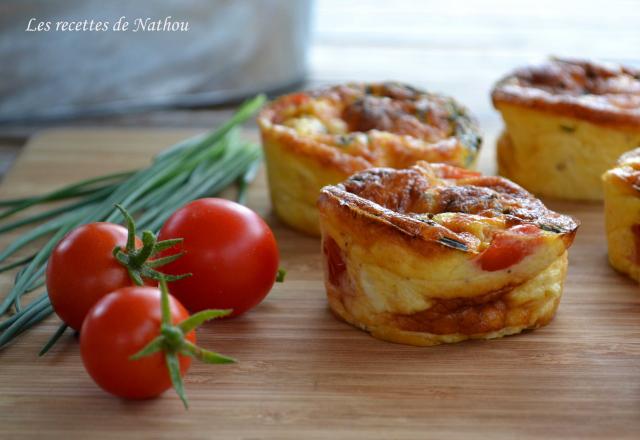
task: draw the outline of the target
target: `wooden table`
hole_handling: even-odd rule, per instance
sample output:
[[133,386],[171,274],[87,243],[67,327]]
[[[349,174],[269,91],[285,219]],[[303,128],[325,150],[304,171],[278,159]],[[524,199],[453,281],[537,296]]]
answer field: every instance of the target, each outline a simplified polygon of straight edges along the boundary
[[[474,341],[448,346],[420,348],[382,342],[336,319],[327,309],[322,280],[318,240],[290,231],[271,215],[263,174],[250,190],[249,204],[267,219],[275,231],[288,277],[257,309],[238,319],[207,324],[198,334],[201,344],[240,359],[238,364],[225,366],[194,365],[185,381],[192,408],[185,413],[173,392],[149,402],[123,402],[100,391],[83,370],[75,337],[68,334],[48,356],[38,359],[36,353],[59,324],[57,317],[50,318],[0,353],[0,427],[9,438],[65,437],[120,438],[127,432],[154,438],[174,438],[181,432],[190,438],[250,438],[462,438],[485,434],[490,438],[637,438],[640,428],[640,297],[637,284],[617,274],[607,264],[600,205],[557,203],[552,207],[577,216],[583,223],[571,253],[571,265],[562,304],[554,323],[537,331],[493,341]],[[0,188],[0,197],[32,194],[80,178],[128,168],[125,159],[144,166],[154,152],[192,133],[184,130],[85,130],[46,132],[30,143]],[[481,168],[492,169],[494,151],[489,147],[482,153]],[[12,279],[0,276],[0,289],[6,291]]]
[[[550,204],[584,221],[571,252],[571,264],[564,297],[556,319],[545,329],[495,341],[480,341],[430,348],[417,348],[381,342],[335,319],[327,309],[321,278],[317,240],[289,231],[272,216],[262,174],[251,190],[249,204],[268,219],[276,234],[289,276],[256,310],[234,321],[208,323],[198,336],[202,345],[239,358],[239,364],[213,367],[194,363],[185,384],[193,407],[185,413],[173,392],[148,402],[124,402],[99,391],[82,369],[76,340],[69,334],[46,358],[38,359],[36,353],[59,322],[53,316],[0,353],[0,437],[7,438],[161,438],[315,439],[514,438],[640,438],[640,298],[638,286],[610,269],[606,262],[601,209],[598,204]],[[481,166],[484,171],[494,171],[494,139],[501,125],[487,98],[493,80],[517,65],[542,58],[550,53],[632,61],[640,44],[640,11],[633,2],[609,1],[606,8],[594,7],[596,2],[519,1],[517,9],[510,1],[470,2],[444,7],[442,2],[358,2],[318,1],[317,30],[310,57],[309,86],[347,80],[400,79],[456,96],[477,114],[487,137]],[[128,116],[57,123],[0,127],[0,175],[19,153],[26,139],[37,132],[0,188],[0,196],[36,193],[62,183],[124,167],[122,152],[143,166],[153,153],[200,128],[211,127],[230,114],[226,109],[191,111],[161,111]],[[10,279],[1,277],[0,292],[6,292]],[[53,126],[76,129],[41,133]]]

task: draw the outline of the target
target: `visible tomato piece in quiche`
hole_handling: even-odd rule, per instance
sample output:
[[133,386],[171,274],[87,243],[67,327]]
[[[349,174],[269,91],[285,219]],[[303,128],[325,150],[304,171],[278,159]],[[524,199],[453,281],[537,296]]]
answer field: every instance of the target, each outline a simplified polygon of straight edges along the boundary
[[533,253],[535,249],[540,243],[540,235],[541,231],[537,226],[525,224],[527,225],[519,225],[498,233],[494,238],[489,247],[480,254],[477,261],[481,268],[486,271],[496,271],[505,269],[518,263],[527,256]]

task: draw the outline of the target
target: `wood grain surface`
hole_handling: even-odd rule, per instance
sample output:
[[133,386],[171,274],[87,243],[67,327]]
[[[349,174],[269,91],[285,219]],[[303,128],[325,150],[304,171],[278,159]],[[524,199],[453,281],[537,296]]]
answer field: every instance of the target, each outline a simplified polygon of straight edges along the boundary
[[[261,306],[237,319],[207,324],[197,333],[201,345],[238,358],[239,364],[219,366],[194,364],[185,381],[192,408],[187,413],[172,391],[153,401],[130,402],[111,397],[97,388],[82,368],[76,338],[69,333],[45,358],[37,358],[37,352],[60,322],[54,315],[0,352],[0,438],[102,438],[361,439],[488,438],[492,439],[535,438],[640,438],[640,287],[612,270],[607,264],[601,205],[593,204],[550,203],[550,207],[578,217],[583,223],[570,254],[571,265],[563,299],[555,321],[543,329],[493,341],[475,341],[429,348],[410,347],[380,341],[337,320],[327,309],[322,281],[318,240],[288,230],[271,215],[263,174],[250,191],[249,205],[265,216],[275,231],[288,277],[284,284],[277,285]],[[190,134],[191,130],[75,130],[47,132],[32,139],[0,187],[0,197],[34,194],[82,178],[114,171],[147,164],[153,153]],[[483,171],[493,171],[493,141],[487,140],[480,165]],[[11,280],[6,276],[0,278],[0,292],[6,292]]]

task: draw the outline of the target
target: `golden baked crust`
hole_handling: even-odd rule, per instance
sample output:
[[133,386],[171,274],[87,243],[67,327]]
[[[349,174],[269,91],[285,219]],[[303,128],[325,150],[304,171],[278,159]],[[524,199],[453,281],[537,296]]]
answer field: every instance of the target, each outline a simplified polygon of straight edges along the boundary
[[575,60],[555,58],[543,64],[525,67],[518,69],[498,82],[492,91],[492,99],[496,107],[502,103],[509,103],[573,118],[590,121],[597,124],[619,124],[636,126],[640,125],[640,70],[629,67],[583,60]]
[[637,148],[622,155],[619,159],[616,167],[607,172],[607,176],[613,180],[611,181],[620,185],[620,189],[626,190],[629,194],[640,195],[640,148]]
[[330,307],[342,318],[382,339],[417,345],[431,345],[473,338],[493,338],[544,325],[551,320],[559,303],[567,264],[567,251],[573,240],[579,224],[571,218],[552,212],[525,190],[504,178],[489,176],[447,165],[420,162],[411,168],[402,170],[379,168],[357,173],[342,184],[323,188],[318,202],[322,239],[326,286]]
[[505,130],[498,140],[498,172],[540,196],[577,200],[602,200],[603,190],[600,180],[603,173],[614,165],[621,154],[640,145],[640,76],[637,70],[626,67],[582,61],[553,59],[544,64],[519,69],[498,82],[492,92],[493,104],[500,112],[505,123]]
[[258,117],[265,155],[272,201],[276,214],[288,224],[300,230],[317,235],[319,231],[315,204],[319,191],[323,186],[340,182],[355,172],[376,166],[407,167],[419,160],[442,162],[464,167],[471,166],[475,161],[481,142],[476,123],[464,108],[450,98],[397,83],[363,84],[358,83],[336,86],[314,91],[297,93],[280,97],[265,108]]
[[603,180],[605,191],[605,219],[610,263],[617,270],[640,282],[640,148],[622,155],[617,166],[606,172],[603,176]]
[[553,59],[541,65],[521,68],[499,81],[492,92],[493,105],[501,112],[506,128],[498,143],[499,173],[513,180],[538,195],[575,200],[602,200],[603,192],[599,177],[609,168],[613,167],[621,154],[640,145],[640,71],[627,67],[583,61]]

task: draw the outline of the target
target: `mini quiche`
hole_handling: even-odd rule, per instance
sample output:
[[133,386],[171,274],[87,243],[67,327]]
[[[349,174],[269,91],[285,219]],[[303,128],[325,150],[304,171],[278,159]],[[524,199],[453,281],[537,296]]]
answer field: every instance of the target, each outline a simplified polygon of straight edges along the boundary
[[501,112],[506,127],[498,142],[498,162],[500,174],[511,179],[537,195],[576,200],[601,200],[603,195],[600,177],[606,170],[614,166],[619,156],[640,144],[640,71],[627,67],[583,61],[553,59],[543,64],[519,69],[498,82],[492,93],[493,104]]
[[519,186],[501,177],[490,177],[449,165],[418,162],[414,167],[403,169],[377,168],[358,173],[339,185],[323,187],[318,201],[326,288],[330,307],[341,318],[381,339],[400,343],[423,346],[457,342],[472,338],[495,338],[543,326],[552,319],[559,304],[568,263],[567,250],[573,241],[579,223],[571,218],[548,210],[541,202]]
[[617,270],[628,275],[635,280],[640,282],[640,147],[622,156],[619,161],[618,166],[608,171],[603,175],[605,200],[605,217],[610,264]]
[[355,172],[377,166],[400,168],[409,166],[420,160],[447,163],[463,167],[470,167],[475,161],[481,142],[477,126],[466,109],[448,97],[423,91],[398,83],[350,84],[283,96],[269,104],[258,117],[265,154],[272,204],[277,215],[287,224],[299,230],[315,235],[319,235],[316,201],[320,190],[323,186],[340,182]]

